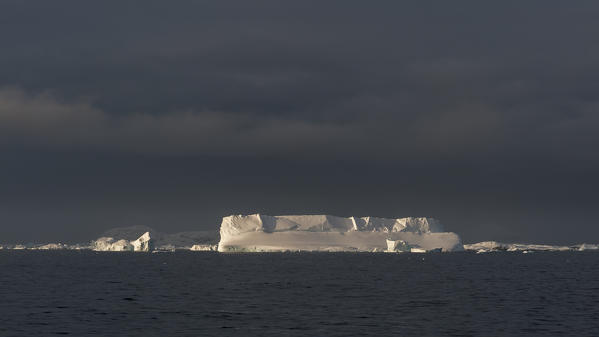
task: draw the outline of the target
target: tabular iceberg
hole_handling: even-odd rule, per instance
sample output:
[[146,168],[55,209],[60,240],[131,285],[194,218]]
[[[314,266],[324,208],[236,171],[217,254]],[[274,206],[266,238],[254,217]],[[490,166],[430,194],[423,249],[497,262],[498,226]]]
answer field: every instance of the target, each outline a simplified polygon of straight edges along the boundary
[[444,232],[441,224],[433,218],[416,218],[412,217],[395,219],[368,217],[351,217],[347,218],[328,215],[308,215],[274,216],[255,214],[251,215],[232,215],[223,218],[220,230],[220,241],[218,247],[219,252],[244,251],[365,251],[410,251],[414,252],[427,251],[457,251],[464,250],[459,236],[451,232]]

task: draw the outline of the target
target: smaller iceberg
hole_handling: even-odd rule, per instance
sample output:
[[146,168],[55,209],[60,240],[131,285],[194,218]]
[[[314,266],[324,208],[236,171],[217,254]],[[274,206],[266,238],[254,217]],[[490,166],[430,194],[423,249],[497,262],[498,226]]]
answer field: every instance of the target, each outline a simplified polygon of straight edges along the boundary
[[521,252],[544,251],[564,251],[579,250],[582,245],[578,246],[562,246],[538,244],[507,243],[503,243],[494,241],[487,241],[471,244],[464,244],[464,249],[468,251],[474,251],[478,253],[499,252],[503,251],[512,252]]
[[92,250],[97,251],[121,251],[150,252],[154,250],[154,244],[149,232],[146,232],[137,239],[133,241],[129,241],[124,239],[117,240],[111,237],[102,237],[92,242],[91,245]]
[[102,237],[90,243],[92,250],[97,251],[133,251],[133,247],[129,241],[123,239],[119,240],[115,240],[114,238],[110,237]]
[[153,251],[154,249],[154,244],[149,232],[146,232],[137,239],[131,242],[134,251],[147,252]]
[[137,240],[147,232],[151,238],[153,246],[150,250],[157,251],[165,251],[188,250],[195,245],[206,246],[217,245],[219,240],[219,234],[217,230],[203,231],[191,231],[175,233],[170,234],[157,231],[147,226],[138,225],[134,226],[115,228],[111,229],[103,233],[101,237],[127,240],[133,244]]
[[191,249],[188,250],[195,251],[218,251],[218,245],[212,244],[196,244],[189,248]]

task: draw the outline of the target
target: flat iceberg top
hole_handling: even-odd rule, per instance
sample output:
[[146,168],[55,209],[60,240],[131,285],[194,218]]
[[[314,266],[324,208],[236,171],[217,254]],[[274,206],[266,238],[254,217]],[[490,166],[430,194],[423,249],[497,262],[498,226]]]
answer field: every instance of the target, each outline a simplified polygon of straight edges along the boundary
[[341,217],[329,215],[293,215],[273,216],[258,214],[250,215],[232,215],[223,218],[220,231],[221,238],[251,232],[263,232],[267,233],[293,231],[322,232],[380,232],[388,233],[395,232],[434,233],[443,231],[443,227],[436,219],[424,217],[410,217],[393,219],[372,217]]

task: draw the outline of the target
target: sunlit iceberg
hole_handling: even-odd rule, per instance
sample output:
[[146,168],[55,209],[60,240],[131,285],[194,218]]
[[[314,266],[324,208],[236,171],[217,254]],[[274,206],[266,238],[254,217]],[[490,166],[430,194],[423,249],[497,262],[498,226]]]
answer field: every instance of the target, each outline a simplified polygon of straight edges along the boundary
[[197,245],[193,245],[189,250],[194,251],[217,251],[218,247],[218,245],[206,244],[195,244]]
[[101,237],[111,237],[117,239],[124,239],[132,242],[148,231],[153,243],[153,249],[163,251],[190,250],[195,245],[199,245],[214,246],[218,244],[219,239],[217,230],[207,231],[190,231],[175,233],[163,233],[146,226],[138,225],[134,226],[115,228],[111,229],[103,233]]
[[148,252],[152,251],[154,247],[152,238],[150,236],[149,232],[146,232],[137,239],[133,241],[130,241],[123,239],[118,240],[111,237],[102,237],[92,242],[91,248],[96,251],[127,251]]
[[146,232],[137,239],[131,242],[134,251],[139,251],[148,252],[153,250],[154,248],[153,240],[152,239],[149,232]]
[[222,252],[251,251],[265,252],[270,251],[358,251],[377,252],[392,251],[397,252],[455,251],[464,250],[458,234],[443,231],[443,227],[436,219],[423,217],[419,218],[412,217],[395,219],[368,217],[351,217],[347,218],[328,215],[308,215],[274,216],[255,214],[251,215],[235,215],[224,217],[221,224],[218,250]]

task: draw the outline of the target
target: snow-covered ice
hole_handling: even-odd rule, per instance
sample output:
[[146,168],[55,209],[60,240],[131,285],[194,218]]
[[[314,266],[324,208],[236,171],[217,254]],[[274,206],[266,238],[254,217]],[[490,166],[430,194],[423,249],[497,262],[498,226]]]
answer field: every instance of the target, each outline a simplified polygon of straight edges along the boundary
[[464,244],[464,249],[470,251],[476,251],[477,253],[496,252],[500,251],[517,252],[547,251],[569,251],[576,250],[580,251],[587,250],[594,250],[599,249],[599,245],[589,244],[581,244],[570,246],[547,245],[541,244],[504,243],[493,241],[487,241],[471,244]]
[[145,232],[145,233],[135,240],[131,241],[124,239],[117,240],[117,239],[110,237],[102,237],[92,242],[91,246],[93,250],[100,251],[126,251],[147,252],[151,252],[153,249],[153,242],[150,236],[149,232]]
[[156,250],[172,251],[181,249],[183,250],[187,250],[197,244],[204,245],[214,245],[218,244],[219,238],[219,234],[217,230],[209,231],[189,231],[169,234],[160,232],[146,226],[130,226],[126,227],[114,228],[107,231],[102,234],[103,237],[110,237],[132,241],[136,239],[145,232],[148,232],[153,240],[154,248]]
[[148,252],[153,250],[154,248],[153,240],[152,239],[149,232],[146,232],[137,239],[131,242],[134,251],[139,251]]
[[118,240],[113,239],[115,238],[109,237],[101,237],[91,243],[91,248],[96,251],[133,251],[133,247],[129,241],[124,239]]
[[194,251],[217,251],[218,249],[218,245],[204,244],[195,244],[197,245],[193,245],[189,250]]
[[404,240],[392,240],[386,239],[387,245],[387,251],[390,252],[408,252],[412,249],[411,248]]
[[416,218],[412,217],[395,219],[368,217],[351,217],[347,218],[328,215],[307,215],[273,216],[257,214],[250,215],[234,215],[223,218],[220,230],[221,239],[218,248],[220,252],[241,251],[384,251],[389,250],[388,241],[403,241],[410,249],[427,251],[440,249],[444,251],[458,251],[463,249],[459,236],[451,232],[444,232],[441,224],[433,218]]
[[100,238],[84,244],[47,243],[1,243],[0,250],[80,250],[113,251],[153,251],[172,252],[177,250],[234,252],[245,251],[329,251],[401,252],[472,251],[479,253],[498,252],[573,251],[599,251],[599,244],[584,243],[566,246],[539,244],[507,243],[487,241],[462,245],[457,233],[445,232],[442,225],[435,219],[426,217],[393,219],[369,217],[351,217],[347,218],[328,215],[309,215],[273,216],[254,214],[252,215],[235,215],[224,217],[219,231],[192,231],[168,234],[159,232],[147,226],[135,226],[116,228],[106,231]]
[[577,250],[581,251],[590,250],[599,250],[599,244],[588,244],[584,243],[579,245]]
[[38,246],[37,246],[30,249],[43,250],[57,250],[68,249],[72,248],[68,245],[60,243],[51,243]]

